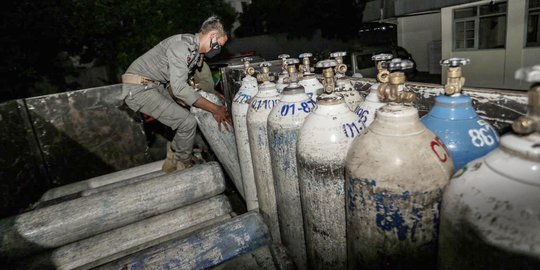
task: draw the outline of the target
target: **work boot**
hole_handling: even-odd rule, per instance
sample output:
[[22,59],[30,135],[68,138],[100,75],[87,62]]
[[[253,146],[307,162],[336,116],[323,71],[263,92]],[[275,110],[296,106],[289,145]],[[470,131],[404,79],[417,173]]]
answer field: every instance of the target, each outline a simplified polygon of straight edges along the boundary
[[175,168],[177,171],[183,170],[189,168],[191,168],[194,164],[192,160],[191,159],[185,161],[177,160],[176,159]]
[[168,173],[172,172],[176,170],[176,159],[172,150],[168,144],[167,149],[167,151],[166,158],[162,166],[162,171],[166,173]]

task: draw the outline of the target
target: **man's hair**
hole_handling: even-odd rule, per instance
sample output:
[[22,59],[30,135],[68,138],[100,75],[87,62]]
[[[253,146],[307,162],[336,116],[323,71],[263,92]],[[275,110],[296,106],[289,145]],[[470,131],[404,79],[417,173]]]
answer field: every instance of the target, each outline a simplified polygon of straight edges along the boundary
[[211,31],[213,30],[217,30],[219,36],[223,36],[227,35],[227,34],[219,17],[215,16],[211,16],[208,18],[202,23],[200,31],[202,34],[206,34]]

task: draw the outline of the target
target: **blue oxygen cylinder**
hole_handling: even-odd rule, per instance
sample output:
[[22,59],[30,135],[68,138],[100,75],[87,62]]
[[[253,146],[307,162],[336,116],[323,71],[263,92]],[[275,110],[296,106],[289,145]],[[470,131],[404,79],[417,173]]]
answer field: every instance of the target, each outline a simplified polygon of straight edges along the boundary
[[476,112],[472,106],[472,99],[461,92],[465,79],[462,75],[461,66],[469,64],[471,60],[463,58],[450,58],[440,62],[442,66],[448,66],[448,78],[447,83],[444,88],[445,94],[436,97],[434,106],[430,112],[421,119],[425,126],[438,136],[447,147],[454,162],[454,169],[457,171],[469,162],[485,155],[499,146],[499,137],[496,131],[487,121],[480,119]]

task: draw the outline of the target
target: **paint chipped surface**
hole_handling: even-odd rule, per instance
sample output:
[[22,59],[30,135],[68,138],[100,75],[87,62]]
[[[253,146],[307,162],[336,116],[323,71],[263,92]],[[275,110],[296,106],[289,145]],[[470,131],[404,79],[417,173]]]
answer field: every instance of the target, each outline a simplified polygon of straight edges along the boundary
[[[488,155],[485,159],[475,161],[457,172],[444,194],[441,223],[441,237],[439,243],[440,254],[439,261],[443,269],[449,269],[450,265],[465,269],[540,269],[540,263],[540,199],[538,195],[540,191],[540,185],[536,185],[540,176],[531,174],[534,178],[527,181],[523,179],[518,180],[507,177],[525,177],[527,169],[534,171],[539,162],[522,159],[505,152],[499,148]],[[505,165],[494,166],[488,162],[503,161]],[[503,170],[505,175],[501,174],[498,170]]]
[[[234,132],[231,127],[228,128],[222,127],[218,124],[211,113],[206,111],[192,106],[191,111],[196,120],[199,127],[214,152],[227,173],[232,180],[238,191],[243,198],[245,198],[241,171],[236,144],[236,140]],[[212,94],[200,91],[201,96],[218,105],[223,105],[220,99],[216,96]]]
[[[250,149],[252,156],[253,168],[258,199],[259,210],[263,218],[268,225],[273,239],[278,242],[281,240],[279,228],[274,182],[268,140],[267,119],[273,107],[268,108],[263,106],[257,109],[250,105],[246,118],[247,122]],[[253,98],[252,103],[264,100],[272,100],[271,104],[277,103],[280,97],[276,90],[260,90],[259,93]]]
[[134,254],[110,264],[99,267],[98,269],[206,269],[217,265],[223,262],[244,254],[252,252],[263,246],[268,245],[271,240],[266,226],[259,215],[253,211],[224,222],[200,230],[188,236],[175,239]]
[[370,268],[379,265],[386,265],[392,268],[396,267],[427,266],[434,267],[436,254],[436,242],[438,234],[439,214],[439,206],[442,195],[442,189],[438,188],[424,191],[415,191],[403,190],[398,187],[393,190],[383,187],[378,187],[376,179],[349,179],[350,185],[347,192],[349,198],[348,211],[348,223],[356,228],[351,235],[354,239],[352,247],[358,257],[353,259],[359,265]]

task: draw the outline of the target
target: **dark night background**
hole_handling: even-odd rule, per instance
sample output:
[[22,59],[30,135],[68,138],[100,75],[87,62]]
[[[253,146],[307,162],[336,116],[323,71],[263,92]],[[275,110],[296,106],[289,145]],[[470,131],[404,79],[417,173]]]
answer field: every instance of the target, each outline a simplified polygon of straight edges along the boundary
[[85,65],[102,66],[106,67],[106,76],[100,80],[101,85],[118,83],[119,74],[137,57],[166,37],[180,33],[196,33],[202,21],[211,14],[219,15],[228,27],[237,19],[241,25],[234,33],[236,37],[242,37],[265,34],[286,33],[288,38],[310,37],[315,30],[320,30],[323,37],[347,40],[355,37],[362,20],[362,11],[366,2],[362,0],[317,0],[313,1],[303,0],[290,1],[282,0],[253,0],[251,5],[244,5],[244,13],[238,15],[233,8],[222,0],[44,0],[40,1],[22,0],[5,3],[0,14],[2,22],[0,78],[0,101],[80,89],[80,85],[72,80],[65,80],[68,76],[77,77]]

